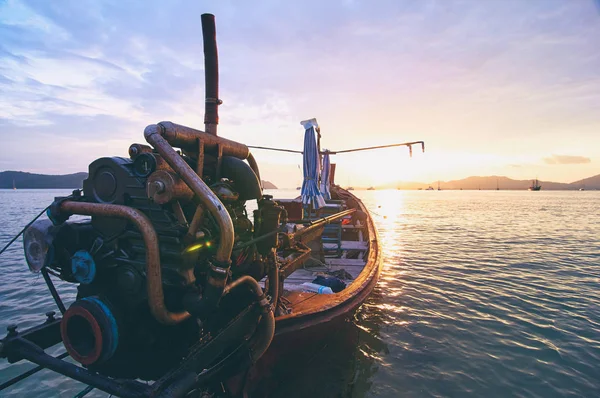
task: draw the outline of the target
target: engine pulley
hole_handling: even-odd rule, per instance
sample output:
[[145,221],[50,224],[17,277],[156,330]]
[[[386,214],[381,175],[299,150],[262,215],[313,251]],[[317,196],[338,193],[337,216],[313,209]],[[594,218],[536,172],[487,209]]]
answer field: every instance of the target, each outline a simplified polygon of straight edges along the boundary
[[119,340],[119,333],[116,319],[108,303],[99,297],[91,296],[74,302],[65,313],[61,322],[61,335],[65,348],[71,357],[84,365],[97,365],[105,362],[113,356],[117,348]]

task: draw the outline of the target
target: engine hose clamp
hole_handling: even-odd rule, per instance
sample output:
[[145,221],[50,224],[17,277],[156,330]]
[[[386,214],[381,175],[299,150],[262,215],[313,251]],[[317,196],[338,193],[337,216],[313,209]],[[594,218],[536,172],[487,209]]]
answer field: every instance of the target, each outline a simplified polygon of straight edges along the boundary
[[213,104],[220,105],[224,102],[220,99],[215,98],[207,97],[209,98],[205,98],[205,103],[209,104]]
[[258,303],[261,308],[261,312],[264,314],[268,314],[268,313],[273,311],[270,301],[267,297],[263,295],[259,300],[259,302]]

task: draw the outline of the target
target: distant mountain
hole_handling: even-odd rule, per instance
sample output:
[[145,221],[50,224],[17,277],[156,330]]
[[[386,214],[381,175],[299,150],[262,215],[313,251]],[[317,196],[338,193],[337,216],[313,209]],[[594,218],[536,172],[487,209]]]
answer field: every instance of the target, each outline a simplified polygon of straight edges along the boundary
[[[501,190],[527,190],[532,184],[532,180],[514,180],[506,177],[498,176],[490,176],[484,177],[474,176],[459,180],[457,180],[440,182],[441,189],[460,189],[475,190],[479,189],[486,190],[494,190],[498,188]],[[570,184],[545,181],[539,181],[540,184],[543,190],[558,190],[573,189]],[[437,181],[435,185],[431,184],[437,189]]]
[[[502,176],[473,176],[459,180],[443,181],[439,182],[441,190],[479,190],[496,190],[496,188],[503,190],[527,190],[531,185],[533,180],[515,180]],[[588,178],[571,183],[562,183],[547,181],[538,181],[544,190],[577,190],[581,188],[592,190],[600,190],[600,175],[596,175]],[[394,189],[394,188],[411,190],[414,189],[426,189],[430,186],[437,190],[438,185],[438,180],[430,183],[410,182],[399,182],[376,187],[379,189]]]
[[13,188],[13,181],[16,188],[21,189],[31,188],[36,189],[41,189],[64,188],[69,189],[82,188],[83,181],[87,176],[88,174],[84,172],[64,175],[48,175],[38,174],[16,171],[5,171],[0,173],[0,189],[8,189]]
[[[0,189],[12,189],[13,183],[17,189],[40,189],[67,188],[69,189],[82,188],[83,184],[83,180],[87,178],[88,173],[83,172],[64,175],[52,175],[36,174],[18,171],[4,171],[0,173]],[[278,189],[272,182],[262,180],[264,189]]]
[[574,188],[572,189],[578,189],[582,188],[587,189],[600,189],[600,174],[595,176],[584,179],[574,182],[570,184],[568,184]]
[[279,189],[274,184],[268,181],[262,180],[261,181],[264,189]]

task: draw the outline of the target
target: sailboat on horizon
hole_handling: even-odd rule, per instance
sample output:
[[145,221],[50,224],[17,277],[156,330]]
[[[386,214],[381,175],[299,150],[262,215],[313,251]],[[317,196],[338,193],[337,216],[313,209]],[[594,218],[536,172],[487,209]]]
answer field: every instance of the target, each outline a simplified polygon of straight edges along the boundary
[[532,181],[532,185],[527,189],[530,191],[539,191],[541,190],[541,186],[537,177]]
[[15,179],[13,179],[13,188],[11,189],[16,190],[17,189],[15,183]]

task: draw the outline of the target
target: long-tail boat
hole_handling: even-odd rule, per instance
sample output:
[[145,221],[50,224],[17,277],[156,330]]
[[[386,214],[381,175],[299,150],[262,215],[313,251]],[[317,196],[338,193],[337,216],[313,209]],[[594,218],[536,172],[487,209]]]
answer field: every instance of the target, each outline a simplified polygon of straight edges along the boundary
[[[329,155],[379,147],[321,152],[319,126],[313,123],[304,134],[318,134],[313,161],[323,162],[331,176],[320,181],[327,193],[325,198],[309,197],[304,186],[301,198],[278,200],[263,194],[258,165],[248,146],[217,135],[219,98],[218,65],[214,16],[205,13],[201,18],[204,40],[206,89],[204,131],[169,122],[148,125],[143,133],[147,143],[130,145],[129,158],[105,157],[92,162],[82,189],[54,200],[42,213],[48,217],[35,219],[22,230],[26,262],[31,271],[42,275],[61,315],[49,311],[37,326],[23,331],[13,324],[0,342],[0,356],[12,363],[27,360],[39,366],[1,384],[0,392],[45,368],[89,385],[86,392],[95,388],[120,397],[181,397],[217,384],[242,394],[248,388],[247,378],[255,378],[274,361],[281,360],[290,341],[301,342],[301,335],[316,338],[353,312],[375,288],[382,266],[381,248],[373,221],[361,200],[333,183],[335,166],[327,164]],[[55,278],[77,285],[77,299],[66,305],[54,283]],[[65,353],[53,357],[44,351],[62,343]],[[257,200],[251,221],[245,204]],[[421,144],[419,141],[394,145]],[[75,363],[63,360],[69,355]]]

